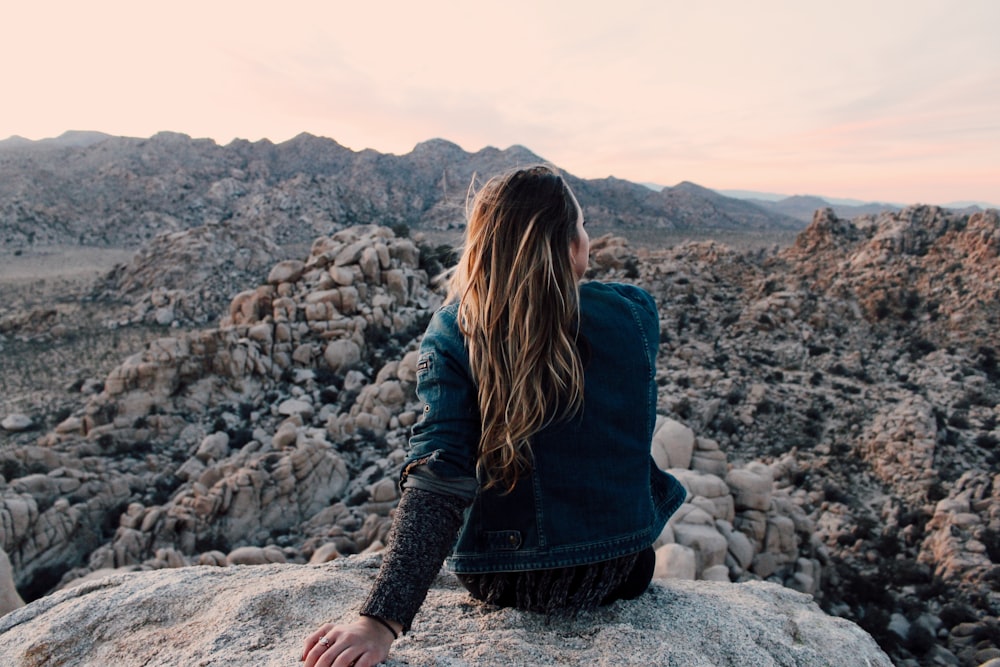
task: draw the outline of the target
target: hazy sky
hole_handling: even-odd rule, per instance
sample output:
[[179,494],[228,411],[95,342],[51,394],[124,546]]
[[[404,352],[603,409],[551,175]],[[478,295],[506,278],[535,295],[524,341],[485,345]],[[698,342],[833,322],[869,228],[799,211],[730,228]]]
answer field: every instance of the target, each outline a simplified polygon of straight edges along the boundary
[[441,136],[470,151],[521,144],[574,175],[591,178],[609,176],[670,185],[686,180],[713,187],[912,203],[976,200],[1000,204],[1000,0],[683,0],[525,1],[481,2],[342,0],[55,1],[9,2],[3,13],[0,138],[15,134],[36,140],[76,129],[144,137],[166,129],[227,143],[234,137],[283,141],[303,131],[332,138],[351,148],[406,154],[420,141]]

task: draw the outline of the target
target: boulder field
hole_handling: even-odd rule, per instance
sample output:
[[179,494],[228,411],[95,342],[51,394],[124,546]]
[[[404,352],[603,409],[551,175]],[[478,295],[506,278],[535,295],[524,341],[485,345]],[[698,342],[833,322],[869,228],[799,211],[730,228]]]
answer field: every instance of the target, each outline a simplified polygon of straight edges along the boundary
[[[1000,561],[1000,372],[997,368],[1000,224],[995,211],[961,216],[925,206],[846,222],[823,210],[788,250],[740,252],[710,241],[659,251],[634,251],[620,237],[595,238],[588,279],[633,281],[652,293],[661,311],[658,420],[651,451],[657,463],[677,476],[689,491],[687,501],[657,540],[657,587],[619,631],[641,643],[635,655],[673,660],[646,641],[645,628],[671,633],[680,599],[733,595],[732,606],[759,612],[796,638],[783,618],[822,609],[809,624],[845,629],[845,616],[873,636],[898,665],[979,665],[999,657]],[[80,406],[46,433],[10,429],[0,453],[0,545],[9,557],[3,641],[16,630],[47,636],[45,605],[75,605],[85,598],[108,611],[108,624],[132,622],[97,598],[140,582],[191,591],[190,576],[229,582],[235,597],[263,571],[284,580],[322,571],[360,594],[365,568],[383,547],[398,494],[395,484],[410,429],[422,410],[414,392],[416,351],[424,325],[443,297],[425,248],[382,227],[354,227],[315,240],[307,258],[278,261],[261,280],[233,297],[218,326],[164,337],[126,359],[83,398]],[[538,620],[506,612],[470,611],[468,600],[446,585],[430,599],[454,616],[430,623],[489,627],[498,634],[473,646],[450,645],[440,664],[473,664],[476,650],[489,650]],[[670,634],[680,664],[737,664],[745,635],[714,630],[734,657],[703,653]],[[415,665],[446,635],[429,624],[398,644]],[[559,621],[557,635],[582,651],[603,632],[596,621],[586,632]],[[317,619],[298,615],[277,631],[286,643]],[[770,654],[740,664],[854,664],[777,658]],[[155,255],[146,256],[129,289],[141,295]],[[132,651],[161,640],[151,619],[127,626],[151,634]],[[542,644],[510,655],[510,662],[559,643],[544,629]],[[196,295],[171,294],[172,303],[201,303]],[[757,628],[749,611],[730,625]],[[277,592],[263,596],[259,610],[276,606]],[[237,625],[222,638],[241,641]],[[603,653],[579,654],[601,665]]]

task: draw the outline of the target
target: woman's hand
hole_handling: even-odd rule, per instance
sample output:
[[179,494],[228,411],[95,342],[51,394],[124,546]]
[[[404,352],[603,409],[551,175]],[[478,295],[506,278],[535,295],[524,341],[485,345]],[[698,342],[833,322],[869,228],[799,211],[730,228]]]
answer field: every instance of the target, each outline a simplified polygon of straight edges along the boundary
[[[304,651],[300,660],[305,660],[305,667],[373,667],[387,658],[394,637],[388,628],[372,618],[361,616],[357,621],[344,625],[325,624],[307,638]],[[398,632],[402,629],[400,624],[388,621]]]

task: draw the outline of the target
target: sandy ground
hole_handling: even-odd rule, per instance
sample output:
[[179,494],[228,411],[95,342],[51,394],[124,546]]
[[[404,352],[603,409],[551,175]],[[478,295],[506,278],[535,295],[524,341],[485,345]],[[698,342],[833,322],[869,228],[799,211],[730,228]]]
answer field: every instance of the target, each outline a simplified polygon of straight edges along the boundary
[[[104,314],[101,304],[83,302],[97,280],[118,264],[129,262],[135,251],[131,249],[63,246],[25,248],[18,254],[8,248],[0,248],[0,418],[14,412],[24,412],[34,420],[39,430],[50,427],[81,402],[80,395],[67,389],[76,379],[91,377],[101,379],[128,354],[142,348],[146,340],[157,334],[138,327],[119,332],[110,331],[102,322]],[[39,326],[10,326],[10,322],[34,321],[47,312],[56,313]],[[12,435],[0,430],[0,446]],[[62,334],[51,327],[62,324]]]
[[53,246],[49,247],[34,247],[23,250],[18,254],[8,250],[0,250],[0,285],[17,285],[44,279],[57,279],[91,281],[120,263],[127,263],[135,253],[135,249],[109,248],[98,248],[74,246]]

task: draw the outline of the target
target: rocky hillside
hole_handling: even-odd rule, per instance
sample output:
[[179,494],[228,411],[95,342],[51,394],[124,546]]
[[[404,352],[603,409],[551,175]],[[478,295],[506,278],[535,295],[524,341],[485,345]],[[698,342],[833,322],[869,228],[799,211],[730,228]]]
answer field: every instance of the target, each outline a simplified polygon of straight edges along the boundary
[[[634,250],[618,236],[594,239],[590,278],[636,282],[654,294],[661,311],[659,419],[653,445],[654,458],[683,481],[691,496],[657,541],[657,577],[738,581],[766,580],[811,594],[827,612],[858,621],[900,665],[979,664],[995,657],[1000,638],[1000,454],[1000,375],[996,363],[1000,219],[995,211],[960,216],[935,208],[918,207],[848,222],[822,210],[793,246],[783,251],[740,252],[710,241],[660,251]],[[397,495],[395,484],[409,429],[421,411],[414,394],[415,352],[424,325],[442,297],[430,278],[442,264],[424,248],[384,227],[355,227],[317,238],[305,258],[276,261],[231,301],[221,325],[163,338],[125,360],[53,429],[40,435],[21,431],[10,414],[1,449],[0,537],[21,596],[32,600],[81,577],[113,569],[163,569],[193,564],[312,563],[381,548]],[[186,236],[175,236],[176,251],[165,236],[161,252],[187,252]],[[246,258],[246,268],[267,260],[267,245],[258,243],[261,255]]]
[[[303,243],[352,225],[375,223],[390,227],[435,230],[457,229],[462,225],[466,195],[474,174],[491,175],[515,166],[541,162],[542,158],[519,146],[468,153],[446,140],[424,141],[406,155],[381,154],[371,150],[355,152],[331,140],[304,134],[281,144],[237,140],[225,146],[179,134],[161,133],[145,140],[79,132],[58,142],[0,141],[0,239],[11,248],[43,244],[137,247],[161,233],[179,232],[207,224],[235,220],[280,245]],[[680,187],[656,193],[645,187],[617,179],[587,180],[569,177],[594,228],[651,229],[801,229],[803,223],[740,200],[730,200],[700,188]]]

